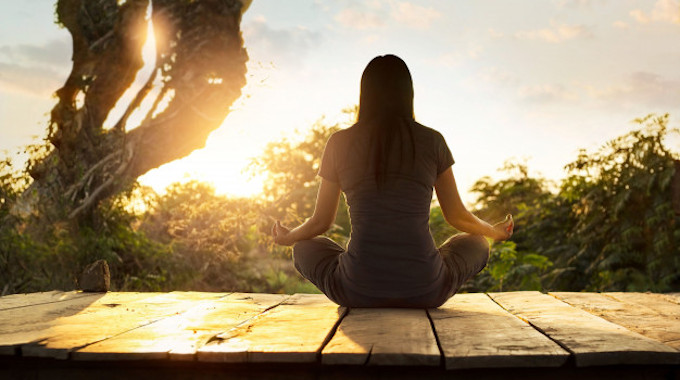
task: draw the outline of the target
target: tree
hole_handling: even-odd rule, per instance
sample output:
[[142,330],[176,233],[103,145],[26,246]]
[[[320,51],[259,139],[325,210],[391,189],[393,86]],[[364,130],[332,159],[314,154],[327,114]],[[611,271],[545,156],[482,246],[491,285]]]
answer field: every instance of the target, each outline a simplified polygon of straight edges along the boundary
[[[329,124],[322,118],[314,123],[301,141],[292,141],[288,138],[267,144],[263,153],[251,162],[248,169],[253,173],[265,172],[267,176],[263,193],[266,205],[263,210],[269,227],[273,221],[279,219],[290,224],[298,224],[302,222],[313,213],[320,179],[317,175],[325,145],[330,136],[348,123],[341,123]],[[341,243],[349,237],[350,226],[346,203],[343,196],[340,202],[335,224],[329,233],[333,238],[338,239]],[[355,119],[358,108],[354,107],[343,111],[349,120]]]
[[651,116],[635,120],[641,127],[608,142],[595,152],[582,151],[574,162],[567,165],[570,175],[561,191],[565,196],[577,200],[571,209],[576,221],[572,236],[578,248],[568,257],[568,265],[587,275],[586,288],[590,290],[665,291],[680,289],[680,216],[673,211],[673,179],[677,177],[677,152],[673,152],[665,145],[666,137],[679,131],[668,128],[669,115]]
[[488,267],[468,285],[468,290],[483,291],[502,290],[542,290],[545,274],[552,265],[552,260],[559,256],[568,240],[559,241],[564,227],[561,223],[564,212],[559,207],[559,200],[548,190],[549,184],[544,178],[530,176],[526,163],[508,161],[501,169],[508,177],[495,181],[489,177],[483,177],[474,184],[471,191],[477,194],[475,205],[475,213],[483,219],[493,222],[503,219],[506,214],[511,213],[516,223],[512,241],[492,243]]
[[[576,160],[566,166],[568,177],[562,180],[558,191],[554,194],[548,191],[544,180],[528,177],[526,167],[510,178],[494,182],[487,178],[480,180],[473,188],[479,193],[478,208],[482,215],[500,216],[498,210],[516,214],[516,229],[513,237],[514,247],[508,246],[494,246],[489,266],[489,274],[496,280],[503,279],[503,290],[510,285],[526,289],[531,283],[536,284],[535,275],[539,274],[547,289],[576,290],[668,291],[680,289],[680,215],[674,211],[674,202],[679,175],[678,168],[678,154],[666,147],[666,137],[679,131],[668,128],[669,115],[657,116],[651,115],[637,120],[640,128],[609,141],[596,151],[590,152],[582,150]],[[484,275],[475,280],[480,290],[491,284]],[[554,268],[546,274],[550,260]],[[541,270],[532,269],[524,264],[531,264]],[[544,255],[548,261],[536,256]],[[526,278],[527,274],[535,278]]]
[[[115,0],[59,0],[56,7],[57,21],[71,33],[73,44],[72,70],[64,85],[56,93],[58,102],[51,111],[48,138],[51,149],[40,159],[31,162],[28,169],[33,181],[15,208],[18,213],[36,213],[49,221],[86,219],[99,202],[125,189],[139,176],[165,163],[185,156],[204,145],[209,133],[221,124],[245,83],[247,56],[240,33],[240,18],[250,2],[246,0],[130,0],[123,2]],[[156,41],[155,65],[151,75],[112,127],[105,130],[104,123],[111,111],[134,81],[137,73],[143,66],[142,47],[146,39],[149,8]],[[136,109],[144,114],[137,120],[131,117]],[[143,102],[152,104],[148,109],[142,109]]]

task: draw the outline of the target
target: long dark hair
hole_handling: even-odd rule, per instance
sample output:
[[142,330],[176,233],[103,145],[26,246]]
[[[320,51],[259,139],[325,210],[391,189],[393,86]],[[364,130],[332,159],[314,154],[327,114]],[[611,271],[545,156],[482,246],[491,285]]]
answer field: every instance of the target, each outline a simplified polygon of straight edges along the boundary
[[[403,161],[405,148],[410,147],[411,161],[415,160],[415,145],[412,128],[414,120],[413,101],[414,94],[411,74],[405,62],[400,58],[394,55],[385,55],[376,57],[370,61],[362,74],[358,118],[358,123],[367,128],[372,128],[370,140],[375,181],[380,189],[385,183],[386,175],[390,165],[389,156],[393,149],[399,148],[401,162]],[[411,143],[406,145],[404,139],[406,134]]]

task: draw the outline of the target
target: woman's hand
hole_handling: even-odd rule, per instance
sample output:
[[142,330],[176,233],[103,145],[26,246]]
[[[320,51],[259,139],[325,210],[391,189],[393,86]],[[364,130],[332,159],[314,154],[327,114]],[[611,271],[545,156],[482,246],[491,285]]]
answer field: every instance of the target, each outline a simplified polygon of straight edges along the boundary
[[276,244],[288,246],[295,244],[289,237],[291,229],[281,225],[280,221],[276,221],[276,222],[272,227],[272,235]]
[[498,235],[497,237],[494,237],[494,240],[499,241],[507,240],[512,236],[514,228],[514,223],[512,215],[508,214],[504,221],[498,223],[493,226],[496,231],[497,231]]

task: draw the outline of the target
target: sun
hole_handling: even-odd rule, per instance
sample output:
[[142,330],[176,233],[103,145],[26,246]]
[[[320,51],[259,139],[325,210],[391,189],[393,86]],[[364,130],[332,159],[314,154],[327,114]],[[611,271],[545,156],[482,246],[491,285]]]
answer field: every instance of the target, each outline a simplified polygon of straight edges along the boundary
[[[262,192],[265,173],[253,173],[246,170],[250,161],[262,151],[271,133],[262,134],[262,125],[254,127],[252,119],[257,119],[261,109],[266,109],[268,103],[256,95],[264,82],[268,68],[256,62],[248,64],[248,83],[242,90],[242,96],[230,108],[230,113],[221,126],[210,135],[204,148],[196,150],[186,157],[163,165],[139,177],[138,181],[143,185],[150,186],[158,193],[164,193],[166,187],[173,183],[194,180],[210,183],[218,194],[240,197],[252,197]],[[155,48],[156,41],[152,22],[149,18],[147,40],[142,50],[144,64],[133,84],[110,113],[105,123],[105,128],[113,126],[123,113],[133,97],[147,80],[155,66],[156,53]],[[154,97],[154,89],[130,116],[126,127],[128,131],[136,127],[144,117]],[[278,124],[272,121],[264,124],[270,128]]]

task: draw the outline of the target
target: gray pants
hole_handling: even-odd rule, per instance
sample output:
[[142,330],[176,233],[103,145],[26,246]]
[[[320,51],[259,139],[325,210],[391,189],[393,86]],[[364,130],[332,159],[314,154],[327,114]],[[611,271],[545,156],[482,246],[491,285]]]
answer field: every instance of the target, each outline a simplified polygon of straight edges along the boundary
[[331,300],[339,305],[351,307],[402,307],[421,308],[438,307],[455,294],[458,289],[469,279],[478,273],[485,267],[489,257],[489,245],[485,238],[479,235],[459,234],[451,237],[439,247],[439,251],[442,256],[445,267],[444,281],[436,291],[415,297],[397,298],[377,298],[355,293],[343,287],[338,268],[338,256],[346,251],[334,241],[325,237],[318,237],[297,242],[293,248],[293,258],[296,269],[307,279],[311,282]]

